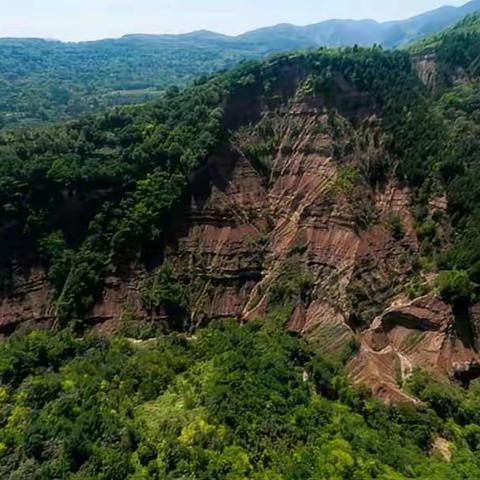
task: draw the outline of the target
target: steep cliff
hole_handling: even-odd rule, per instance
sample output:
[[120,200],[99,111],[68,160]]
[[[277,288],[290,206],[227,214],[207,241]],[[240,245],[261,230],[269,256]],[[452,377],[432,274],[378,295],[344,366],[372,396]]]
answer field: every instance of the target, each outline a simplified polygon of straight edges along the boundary
[[[351,119],[309,98],[296,98],[274,111],[264,111],[258,123],[243,128],[234,135],[231,143],[214,155],[193,179],[191,204],[179,237],[169,254],[177,259],[183,277],[201,282],[195,290],[200,299],[193,299],[193,314],[208,318],[233,316],[246,319],[266,314],[277,284],[293,262],[298,275],[310,278],[305,292],[297,291],[290,300],[298,307],[290,328],[322,336],[326,342],[339,343],[352,335],[352,326],[370,309],[381,309],[407,276],[418,247],[409,206],[408,189],[399,185],[393,178],[384,178],[382,185],[372,187],[365,181],[366,169],[389,155],[385,148],[386,137],[381,121],[372,109],[356,110]],[[261,169],[256,166],[248,149],[261,140],[259,132],[275,128],[275,141]],[[344,83],[341,102],[369,102]],[[389,223],[393,217],[399,220],[401,228],[401,238],[395,240]]]
[[[350,362],[349,371],[355,382],[369,384],[378,396],[387,401],[414,400],[400,389],[414,368],[429,369],[454,380],[477,376],[479,363],[476,307],[461,318],[433,294],[411,301],[404,293],[415,274],[412,270],[420,255],[420,240],[415,229],[413,193],[389,172],[377,182],[370,182],[369,171],[383,161],[388,172],[396,162],[388,150],[389,141],[381,117],[366,97],[359,95],[352,86],[341,82],[343,88],[340,102],[347,107],[346,114],[300,94],[274,112],[264,111],[257,122],[239,130],[231,142],[208,161],[206,167],[193,178],[191,203],[180,233],[169,253],[186,282],[195,286],[192,298],[192,314],[194,322],[221,317],[235,317],[242,321],[264,316],[273,308],[280,306],[290,308],[289,329],[304,335],[324,350],[339,355],[356,342],[360,343],[359,351]],[[261,132],[274,132],[275,142],[260,169],[251,155],[251,145],[262,143]],[[445,210],[445,198],[431,200],[431,211]],[[200,191],[205,184],[211,184],[207,191]],[[348,108],[362,102],[362,108]]]
[[[441,376],[467,384],[479,375],[480,322],[474,296],[461,312],[440,299],[434,288],[441,255],[451,247],[461,217],[451,214],[453,193],[441,173],[445,132],[429,91],[421,84],[435,85],[436,63],[428,56],[414,67],[407,53],[352,49],[344,52],[323,51],[275,58],[266,63],[248,65],[166,99],[164,103],[131,112],[117,111],[90,124],[88,120],[62,130],[3,139],[6,191],[2,213],[2,244],[5,248],[0,313],[0,331],[6,335],[27,321],[57,326],[72,322],[107,333],[119,330],[126,321],[145,322],[185,331],[215,319],[235,317],[242,323],[280,311],[287,319],[285,327],[304,336],[318,348],[340,359],[353,355],[348,369],[355,382],[368,384],[385,401],[414,400],[402,390],[403,383],[415,367],[434,370]],[[14,154],[28,166],[18,179],[18,168],[8,172],[8,161]],[[451,271],[458,266],[442,260]]]
[[470,311],[457,312],[430,293],[429,295],[413,300],[399,299],[381,315],[376,318],[368,330],[363,333],[359,353],[349,362],[349,371],[354,381],[372,386],[376,395],[388,401],[413,400],[401,388],[415,368],[422,368],[428,371],[447,376],[453,381],[459,381],[466,386],[480,375],[479,335],[474,326],[478,324],[478,306],[474,306]]

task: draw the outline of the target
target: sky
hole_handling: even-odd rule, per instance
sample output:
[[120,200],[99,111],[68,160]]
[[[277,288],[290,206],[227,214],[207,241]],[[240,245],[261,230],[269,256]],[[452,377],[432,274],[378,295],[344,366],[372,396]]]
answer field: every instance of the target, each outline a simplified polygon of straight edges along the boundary
[[353,19],[372,18],[380,21],[402,19],[448,4],[458,6],[464,4],[467,0],[195,0],[0,0],[0,36],[53,38],[68,41],[92,40],[103,38],[115,38],[130,33],[182,33],[203,29],[229,34],[237,34],[260,27],[283,23],[305,25],[333,18],[349,18]]

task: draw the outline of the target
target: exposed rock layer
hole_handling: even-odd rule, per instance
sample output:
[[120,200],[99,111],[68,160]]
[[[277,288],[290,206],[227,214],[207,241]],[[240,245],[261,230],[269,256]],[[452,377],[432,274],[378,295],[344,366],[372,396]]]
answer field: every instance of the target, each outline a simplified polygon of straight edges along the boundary
[[[337,78],[334,104],[324,98],[308,96],[292,77],[284,99],[272,108],[248,98],[247,107],[226,108],[226,121],[234,131],[229,141],[216,151],[190,179],[190,191],[183,210],[171,220],[169,237],[164,255],[178,276],[188,287],[192,323],[199,324],[215,318],[234,317],[244,321],[264,315],[272,306],[273,293],[287,266],[294,264],[294,271],[303,276],[306,291],[299,291],[289,306],[292,312],[288,328],[309,337],[326,351],[339,354],[354,340],[360,340],[360,352],[349,364],[349,372],[356,382],[369,384],[378,396],[388,401],[414,400],[401,390],[402,383],[416,365],[467,381],[476,374],[480,360],[477,351],[480,346],[480,306],[474,306],[469,315],[459,316],[432,295],[412,301],[394,303],[410,278],[411,266],[419,250],[410,203],[411,192],[396,181],[393,172],[396,159],[390,156],[388,148],[390,140],[373,100]],[[123,275],[107,278],[102,298],[92,310],[89,320],[105,333],[115,330],[127,310],[133,316],[160,320],[142,305],[140,290],[149,273],[143,266],[130,266]],[[52,293],[42,269],[32,269],[19,282],[14,294],[2,299],[0,310],[0,328],[6,333],[20,322],[53,320]],[[258,159],[250,147],[265,142],[264,131],[269,131],[269,149]],[[432,67],[426,58],[422,67],[428,84]],[[384,177],[372,179],[372,172],[385,169]],[[446,207],[444,197],[436,200],[435,209]]]
[[459,313],[441,301],[432,294],[412,301],[401,300],[388,309],[380,316],[376,318],[369,329],[363,333],[359,353],[349,364],[349,372],[356,382],[369,384],[379,396],[395,401],[409,398],[401,389],[403,383],[412,372],[413,368],[419,367],[442,374],[448,375],[452,379],[457,379],[467,383],[471,380],[470,375],[476,376],[480,361],[480,355],[477,350],[478,337],[471,331],[471,326],[478,323],[478,304],[466,312]]

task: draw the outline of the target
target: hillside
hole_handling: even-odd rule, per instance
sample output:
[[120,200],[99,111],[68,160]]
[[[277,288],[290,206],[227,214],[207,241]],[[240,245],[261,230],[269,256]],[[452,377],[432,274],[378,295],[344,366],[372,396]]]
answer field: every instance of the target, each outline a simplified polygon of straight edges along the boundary
[[[434,295],[434,272],[445,269],[447,288],[460,288],[459,303],[475,302],[480,258],[475,246],[476,225],[478,128],[475,111],[465,113],[456,86],[434,99],[417,76],[408,53],[356,48],[343,51],[330,50],[279,56],[265,63],[245,65],[181,92],[171,92],[159,103],[121,109],[58,126],[3,134],[0,138],[1,171],[2,281],[3,298],[0,325],[7,334],[26,321],[34,320],[58,325],[93,325],[105,332],[118,329],[125,315],[162,323],[168,328],[188,330],[216,318],[252,319],[280,308],[289,312],[289,328],[309,335],[324,351],[337,352],[365,340],[359,361],[372,366],[382,358],[374,342],[397,342],[391,320],[404,326],[403,316],[413,309],[429,320],[431,334],[416,340],[417,348],[390,355],[381,372],[368,379],[370,368],[361,368],[361,377],[388,399],[404,396],[397,383],[395,366],[405,358],[450,374],[469,376],[476,369],[479,321],[475,309],[464,318],[465,328],[432,355],[428,353],[430,341],[444,342],[458,314]],[[384,325],[371,322],[385,314]],[[443,298],[456,304],[454,292]],[[431,291],[427,300],[416,298]],[[397,314],[388,309],[395,301]]]
[[197,77],[228,68],[243,60],[264,58],[272,53],[325,46],[381,45],[385,47],[396,47],[416,38],[436,32],[452,24],[469,13],[480,10],[479,0],[474,0],[462,7],[446,7],[403,21],[379,23],[370,20],[364,21],[333,20],[303,27],[281,25],[246,33],[235,38],[204,31],[183,35],[128,35],[120,39],[78,43],[65,43],[35,39],[0,39],[0,127],[13,128],[24,125],[62,120],[90,112],[98,112],[114,105],[136,103],[158,98],[168,87],[184,85]]
[[480,71],[480,13],[468,16],[456,25],[438,34],[418,42],[410,46],[410,50],[414,55],[428,57],[434,60],[436,81],[440,90],[457,85],[457,93],[460,88],[467,88],[469,84],[473,87]]
[[[471,479],[480,476],[479,452],[480,304],[480,247],[479,243],[480,155],[479,76],[463,62],[477,49],[479,17],[474,15],[442,34],[404,51],[354,47],[277,55],[264,61],[246,63],[181,90],[172,89],[155,103],[121,107],[61,124],[0,133],[0,334],[9,337],[0,343],[0,476],[7,478],[204,479],[352,479]],[[451,56],[459,41],[465,57]]]
[[449,389],[419,374],[410,384],[428,403],[422,407],[388,407],[349,387],[343,372],[299,340],[288,335],[275,323],[255,322],[243,327],[231,321],[198,331],[194,339],[171,335],[152,342],[134,342],[119,338],[110,339],[90,337],[80,340],[67,332],[53,336],[44,332],[33,332],[0,345],[0,375],[4,383],[0,389],[1,426],[0,431],[0,475],[5,479],[49,479],[60,478],[82,480],[101,478],[112,480],[197,478],[207,480],[265,479],[306,480],[322,479],[443,480],[471,480],[479,477],[479,423],[480,392]]

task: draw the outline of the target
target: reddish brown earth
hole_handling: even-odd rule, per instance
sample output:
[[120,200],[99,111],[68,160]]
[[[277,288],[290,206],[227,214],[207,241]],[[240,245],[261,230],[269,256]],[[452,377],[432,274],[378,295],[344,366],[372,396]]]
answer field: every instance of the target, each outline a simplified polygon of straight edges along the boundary
[[2,331],[7,333],[20,324],[26,322],[32,322],[53,321],[54,317],[51,307],[51,299],[52,291],[45,277],[45,272],[39,268],[32,268],[27,275],[17,278],[17,282],[15,290],[15,294],[0,299],[0,326]]
[[[190,179],[190,193],[184,208],[171,219],[170,236],[164,255],[188,289],[192,324],[201,324],[215,318],[234,317],[244,322],[268,313],[271,290],[289,262],[313,281],[308,295],[298,300],[288,324],[290,330],[303,334],[325,351],[339,355],[353,340],[360,343],[359,353],[349,362],[348,370],[354,382],[369,384],[377,396],[387,401],[415,401],[402,391],[402,382],[417,365],[466,382],[479,371],[480,306],[473,306],[469,315],[456,315],[433,294],[411,301],[402,295],[412,275],[411,267],[419,251],[411,210],[411,192],[394,180],[392,173],[377,182],[367,181],[369,172],[386,160],[391,169],[396,160],[388,154],[389,137],[371,100],[339,80],[335,99],[337,107],[298,90],[290,103],[280,103],[274,109],[263,105],[253,120],[248,117],[232,120],[235,129],[229,142],[218,149]],[[90,322],[106,334],[117,329],[125,313],[141,319],[164,320],[143,308],[140,292],[143,283],[149,274],[144,266],[132,265],[121,275],[108,277],[101,301],[91,311]],[[19,283],[15,294],[0,301],[0,327],[4,333],[23,321],[54,321],[50,288],[41,269],[33,269]],[[265,168],[260,168],[251,157],[249,145],[262,142],[260,127],[266,124],[273,132],[275,142]],[[442,196],[432,200],[432,210],[446,209],[446,199]],[[396,218],[402,226],[401,234],[394,235],[391,218]],[[428,77],[430,69],[427,58],[422,68]]]
[[396,401],[410,398],[400,388],[416,366],[448,376],[452,379],[468,382],[480,366],[480,355],[478,351],[479,332],[474,330],[480,319],[478,305],[473,306],[469,312],[455,313],[451,306],[445,304],[432,293],[427,296],[410,301],[402,299],[395,303],[380,316],[376,318],[369,329],[363,333],[359,354],[349,362],[348,370],[355,381],[372,386],[377,395],[391,401]]

